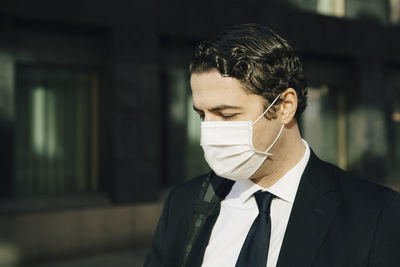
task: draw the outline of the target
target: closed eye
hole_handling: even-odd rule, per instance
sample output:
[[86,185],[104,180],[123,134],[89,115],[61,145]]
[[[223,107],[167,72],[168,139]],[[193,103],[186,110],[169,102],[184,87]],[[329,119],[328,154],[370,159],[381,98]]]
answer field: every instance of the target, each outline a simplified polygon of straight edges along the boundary
[[221,113],[220,115],[223,119],[228,120],[234,119],[238,114],[239,116],[239,113],[227,114]]
[[[231,106],[223,105],[222,106],[218,106],[207,110],[211,113],[215,115],[213,116],[218,116],[222,118],[224,120],[230,120],[234,119],[239,115],[242,113],[238,112],[232,112],[233,110],[237,111],[235,110],[242,109],[240,108],[235,106]],[[203,121],[205,117],[205,112],[202,110],[193,106],[193,108],[199,116],[201,121]]]

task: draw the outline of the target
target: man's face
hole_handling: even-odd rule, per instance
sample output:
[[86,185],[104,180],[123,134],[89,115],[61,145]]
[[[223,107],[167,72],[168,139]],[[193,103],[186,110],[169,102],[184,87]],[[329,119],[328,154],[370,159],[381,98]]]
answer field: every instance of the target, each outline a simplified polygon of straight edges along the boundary
[[[264,111],[265,100],[262,96],[250,93],[245,90],[242,85],[237,79],[229,77],[223,77],[216,69],[212,71],[192,74],[190,80],[192,91],[194,109],[203,121],[255,121]],[[253,144],[256,149],[262,151],[266,150],[278,133],[281,126],[278,119],[270,120],[263,118],[253,125]]]

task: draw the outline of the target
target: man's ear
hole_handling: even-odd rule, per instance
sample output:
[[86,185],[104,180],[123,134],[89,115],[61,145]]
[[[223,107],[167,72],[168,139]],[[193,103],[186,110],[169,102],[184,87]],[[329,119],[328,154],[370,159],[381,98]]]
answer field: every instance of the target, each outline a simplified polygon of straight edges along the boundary
[[283,92],[281,93],[281,97],[280,97],[282,101],[280,106],[281,116],[281,120],[282,124],[288,124],[294,120],[297,109],[298,101],[296,91],[292,88],[288,88]]

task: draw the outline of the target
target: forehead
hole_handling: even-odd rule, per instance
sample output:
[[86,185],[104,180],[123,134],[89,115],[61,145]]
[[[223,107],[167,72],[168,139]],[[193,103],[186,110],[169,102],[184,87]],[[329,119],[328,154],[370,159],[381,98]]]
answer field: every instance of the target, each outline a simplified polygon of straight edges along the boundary
[[206,109],[221,105],[230,105],[244,107],[247,105],[263,104],[264,97],[258,95],[252,94],[246,90],[243,84],[235,78],[222,76],[217,70],[212,70],[207,72],[195,73],[191,75],[190,81],[192,92],[194,106]]

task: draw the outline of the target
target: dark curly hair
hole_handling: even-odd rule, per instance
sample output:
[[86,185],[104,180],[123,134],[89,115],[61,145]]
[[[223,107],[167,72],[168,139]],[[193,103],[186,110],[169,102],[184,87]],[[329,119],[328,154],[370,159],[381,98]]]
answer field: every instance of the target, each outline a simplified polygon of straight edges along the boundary
[[[292,47],[285,40],[268,28],[257,24],[245,24],[229,28],[220,34],[213,40],[202,41],[195,49],[190,65],[190,73],[206,72],[216,68],[223,76],[234,77],[240,81],[249,92],[263,96],[266,100],[266,106],[274,100],[277,96],[288,88],[292,88],[296,91],[298,100],[298,105],[295,117],[297,121],[301,114],[305,109],[307,104],[307,80],[302,70],[302,66]],[[266,117],[267,119],[276,118],[275,112],[281,102],[279,99]]]

